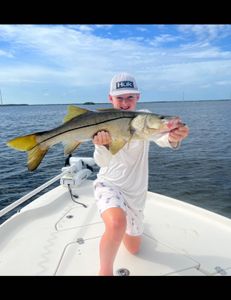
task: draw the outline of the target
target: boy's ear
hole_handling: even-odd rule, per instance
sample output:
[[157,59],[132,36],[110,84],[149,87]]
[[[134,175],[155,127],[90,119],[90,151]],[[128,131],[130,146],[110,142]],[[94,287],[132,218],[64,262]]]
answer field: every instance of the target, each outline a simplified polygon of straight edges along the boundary
[[112,103],[112,97],[109,93],[108,98]]
[[140,94],[138,94],[137,97],[137,102],[140,98]]

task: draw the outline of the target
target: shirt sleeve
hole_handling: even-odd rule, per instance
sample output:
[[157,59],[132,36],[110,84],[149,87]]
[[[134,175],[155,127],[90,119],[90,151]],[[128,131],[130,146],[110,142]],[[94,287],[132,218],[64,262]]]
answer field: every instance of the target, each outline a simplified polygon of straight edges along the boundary
[[99,145],[95,145],[95,150],[93,156],[96,164],[100,167],[107,167],[109,164],[112,157],[112,155],[110,151],[104,146]]
[[165,134],[161,134],[150,136],[152,137],[148,140],[155,142],[158,146],[163,147],[167,147],[177,150],[175,149],[179,149],[180,145],[180,142],[176,143],[170,143],[168,137],[169,137],[169,133],[163,133]]

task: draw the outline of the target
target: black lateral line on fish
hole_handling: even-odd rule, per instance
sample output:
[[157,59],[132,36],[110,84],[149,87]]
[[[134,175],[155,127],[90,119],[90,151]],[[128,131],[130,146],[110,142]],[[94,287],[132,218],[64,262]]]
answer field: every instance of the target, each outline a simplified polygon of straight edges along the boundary
[[127,117],[129,116],[124,117],[126,116],[122,117],[119,117],[105,121],[100,122],[90,125],[86,125],[67,130],[61,133],[55,135],[42,141],[38,143],[32,148],[31,149],[31,150],[38,146],[39,145],[55,137],[71,131],[78,129],[82,129],[82,128],[94,126],[105,123],[116,120],[121,119],[133,119],[134,117],[135,116]]

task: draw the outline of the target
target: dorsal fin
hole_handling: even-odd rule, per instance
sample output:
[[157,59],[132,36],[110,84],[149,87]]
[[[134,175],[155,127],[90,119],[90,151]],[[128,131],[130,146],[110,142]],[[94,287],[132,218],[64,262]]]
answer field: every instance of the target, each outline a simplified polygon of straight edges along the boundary
[[64,123],[72,119],[77,116],[81,115],[88,112],[89,110],[81,108],[77,106],[69,105],[68,108],[68,112],[66,116],[64,118]]

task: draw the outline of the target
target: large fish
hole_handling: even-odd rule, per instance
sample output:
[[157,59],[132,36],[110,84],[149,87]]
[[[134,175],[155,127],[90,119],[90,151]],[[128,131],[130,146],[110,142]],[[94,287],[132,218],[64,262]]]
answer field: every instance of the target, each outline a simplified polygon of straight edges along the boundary
[[7,142],[7,145],[21,151],[28,151],[28,169],[31,171],[35,170],[39,165],[49,148],[58,143],[63,142],[64,144],[64,154],[66,155],[71,154],[83,141],[91,140],[98,131],[104,130],[109,132],[112,138],[112,141],[109,147],[110,152],[114,155],[127,143],[132,139],[148,139],[151,135],[169,131],[177,127],[181,121],[180,121],[179,117],[165,116],[141,111],[129,111],[113,109],[100,110],[96,111],[91,111],[75,106],[68,106],[68,113],[64,119],[64,123],[58,127],[48,131],[38,132],[23,136],[17,137]]

